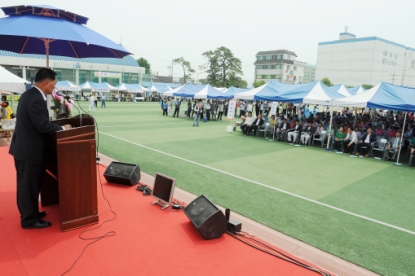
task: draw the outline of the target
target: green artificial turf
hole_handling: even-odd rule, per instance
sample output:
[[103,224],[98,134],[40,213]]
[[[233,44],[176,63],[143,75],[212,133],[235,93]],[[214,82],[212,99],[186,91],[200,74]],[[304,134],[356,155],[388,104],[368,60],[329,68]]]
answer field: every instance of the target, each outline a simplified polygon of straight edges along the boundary
[[[174,177],[178,187],[197,195],[204,194],[214,202],[270,227],[373,271],[385,275],[413,275],[415,271],[415,257],[413,253],[415,246],[415,236],[380,224],[357,217],[272,189],[279,189],[415,232],[414,213],[415,186],[414,181],[415,171],[406,164],[400,167],[388,162],[363,158],[351,158],[347,155],[324,152],[320,147],[294,147],[282,142],[270,142],[261,137],[247,137],[238,132],[226,133],[226,127],[232,123],[225,121],[200,123],[200,127],[192,127],[192,119],[164,117],[157,103],[121,103],[107,102],[107,108],[99,108],[92,115],[97,119],[99,130],[99,151],[120,161],[139,164],[142,171],[151,174],[158,172]],[[81,103],[85,110],[88,103]]]

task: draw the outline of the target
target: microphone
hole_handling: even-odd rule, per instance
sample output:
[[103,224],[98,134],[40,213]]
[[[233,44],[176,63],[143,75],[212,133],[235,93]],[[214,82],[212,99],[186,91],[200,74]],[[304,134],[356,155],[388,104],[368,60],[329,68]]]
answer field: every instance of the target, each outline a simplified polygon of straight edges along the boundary
[[71,101],[69,96],[67,96],[65,97],[68,102],[72,104],[72,106],[74,106],[78,111],[80,119],[80,128],[82,125],[82,116],[78,107]]

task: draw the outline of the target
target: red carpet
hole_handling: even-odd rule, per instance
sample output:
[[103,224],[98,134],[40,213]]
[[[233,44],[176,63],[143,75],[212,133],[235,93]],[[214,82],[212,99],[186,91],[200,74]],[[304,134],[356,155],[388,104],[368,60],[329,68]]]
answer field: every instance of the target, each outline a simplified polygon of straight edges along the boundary
[[[81,258],[67,275],[160,275],[164,274],[189,275],[320,275],[316,273],[256,250],[226,234],[219,239],[205,241],[183,212],[173,212],[169,210],[162,210],[159,206],[150,204],[154,198],[144,196],[136,190],[136,186],[131,187],[106,183],[102,176],[104,193],[118,217],[113,221],[106,223],[99,229],[83,234],[83,237],[94,237],[103,235],[110,231],[116,231],[116,236],[104,238],[88,247]],[[0,147],[0,154],[2,162],[0,169],[1,180],[0,191],[0,275],[60,275],[70,268],[83,249],[90,241],[81,240],[78,236],[84,230],[93,228],[97,225],[62,233],[59,226],[59,209],[58,205],[44,208],[47,213],[45,220],[52,221],[52,227],[39,230],[25,230],[20,227],[19,216],[16,204],[15,185],[15,174],[13,158],[7,154],[8,147]],[[98,195],[100,223],[113,217],[108,205],[102,196],[99,180]],[[99,166],[101,176],[105,168]]]

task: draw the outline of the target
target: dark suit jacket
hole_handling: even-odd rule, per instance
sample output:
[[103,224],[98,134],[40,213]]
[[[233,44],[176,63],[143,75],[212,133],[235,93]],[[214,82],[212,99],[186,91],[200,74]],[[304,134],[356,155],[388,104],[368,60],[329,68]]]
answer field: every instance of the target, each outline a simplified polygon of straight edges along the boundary
[[308,133],[309,133],[310,131],[311,135],[313,135],[315,131],[315,127],[308,127],[308,125],[304,131],[303,129],[303,132]]
[[[256,118],[253,123],[252,126],[252,127],[256,127],[257,126],[258,118]],[[259,126],[263,125],[264,121],[262,118],[261,118],[259,122]]]
[[[359,142],[362,141],[362,143],[364,143],[367,137],[368,133],[366,132],[365,132],[360,139]],[[372,132],[370,138],[370,143],[375,142],[376,138],[376,136],[374,132]]]
[[290,128],[289,124],[287,121],[286,123],[282,122],[278,127],[282,130],[284,128],[288,131]]
[[53,124],[49,121],[49,117],[47,108],[47,104],[37,88],[33,87],[25,92],[20,98],[17,110],[16,125],[9,151],[9,153],[13,155],[15,159],[27,162],[32,164],[41,165],[45,163],[46,149],[47,149],[46,144],[49,140],[51,136],[55,134],[57,130],[62,130],[61,126]]
[[297,131],[299,133],[303,132],[302,131],[302,126],[300,123],[297,128],[295,128],[296,126],[295,124],[294,128],[292,128],[288,131],[293,132]]

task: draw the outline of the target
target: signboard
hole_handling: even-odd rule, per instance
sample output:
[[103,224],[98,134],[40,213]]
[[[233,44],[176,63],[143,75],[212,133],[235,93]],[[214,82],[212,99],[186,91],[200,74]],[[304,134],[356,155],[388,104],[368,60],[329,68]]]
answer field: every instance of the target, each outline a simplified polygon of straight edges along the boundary
[[107,72],[94,72],[94,76],[97,77],[114,78],[121,78],[122,74],[121,73]]
[[229,101],[228,105],[228,109],[227,120],[233,120],[235,115],[236,107],[236,100],[232,100],[230,101]]
[[277,110],[277,104],[279,103],[275,102],[272,102],[272,104],[270,112],[269,116],[270,115],[275,115]]

